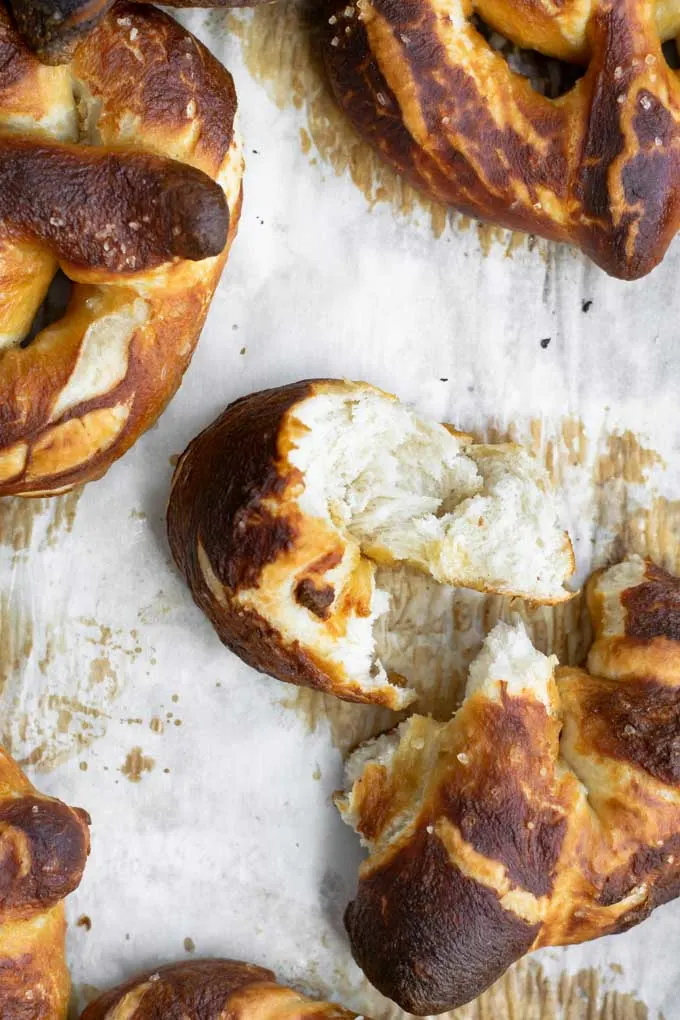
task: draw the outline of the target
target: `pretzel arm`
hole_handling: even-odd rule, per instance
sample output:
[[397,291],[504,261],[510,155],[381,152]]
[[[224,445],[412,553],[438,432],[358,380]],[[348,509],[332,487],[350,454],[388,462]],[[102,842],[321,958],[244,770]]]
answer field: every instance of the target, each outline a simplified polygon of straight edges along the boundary
[[176,257],[198,260],[220,254],[226,243],[230,215],[222,188],[201,171],[178,162],[146,153],[43,143],[39,145],[29,139],[9,139],[0,144],[0,220],[19,236],[29,236],[50,247],[60,261],[102,269],[114,273],[147,270]]

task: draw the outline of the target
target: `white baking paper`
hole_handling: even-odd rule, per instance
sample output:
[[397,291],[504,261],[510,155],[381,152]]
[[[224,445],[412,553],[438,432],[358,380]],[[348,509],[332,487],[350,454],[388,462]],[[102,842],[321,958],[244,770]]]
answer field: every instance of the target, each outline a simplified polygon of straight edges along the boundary
[[[342,747],[378,724],[370,709],[339,706],[258,675],[222,647],[173,568],[165,540],[164,515],[174,456],[237,395],[315,375],[365,379],[396,393],[425,414],[483,434],[518,436],[545,459],[562,493],[565,520],[575,540],[579,578],[625,548],[647,552],[672,568],[680,568],[679,350],[678,339],[680,244],[651,277],[631,285],[611,280],[573,251],[483,230],[432,210],[365,169],[373,165],[337,118],[308,53],[293,3],[252,13],[189,12],[184,19],[231,69],[237,82],[248,161],[241,228],[187,379],[164,417],[102,481],[56,501],[0,502],[0,668],[3,739],[42,790],[91,811],[93,850],[83,883],[69,901],[69,952],[77,1004],[141,968],[195,956],[226,955],[271,966],[280,977],[379,1018],[399,1012],[368,987],[350,957],[342,926],[343,909],[352,894],[360,851],[329,800],[342,778]],[[577,949],[546,951],[515,969],[498,989],[457,1016],[487,1020],[680,1018],[680,903],[666,906],[636,930]],[[443,647],[452,641],[460,669],[477,648],[482,627],[507,610],[497,601],[448,593],[439,607]],[[574,659],[580,652],[577,602],[559,616],[533,615],[537,643]],[[403,619],[401,626],[417,648],[420,620]]]

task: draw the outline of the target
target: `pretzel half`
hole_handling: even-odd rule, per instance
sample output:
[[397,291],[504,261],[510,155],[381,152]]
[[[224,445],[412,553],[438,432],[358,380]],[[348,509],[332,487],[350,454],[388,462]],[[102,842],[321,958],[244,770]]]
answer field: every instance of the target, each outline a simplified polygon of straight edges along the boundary
[[65,922],[63,900],[80,882],[89,850],[89,817],[85,812],[38,793],[15,762],[0,747],[0,1015],[6,1020],[65,1020],[70,992],[70,980],[65,957]]
[[[680,166],[676,155],[680,141],[680,81],[663,56],[662,41],[680,32],[680,2],[646,0],[398,0],[329,0],[323,5],[324,53],[335,96],[361,135],[418,189],[468,215],[578,246],[609,274],[629,280],[643,276],[661,261],[680,224]],[[473,13],[518,46],[583,65],[584,74],[567,93],[554,100],[536,92],[528,79],[515,72],[473,24]]]
[[105,994],[87,1007],[80,1020],[155,1020],[175,1018],[186,1020],[255,1020],[352,1020],[356,1015],[338,1006],[310,999],[289,988],[277,984],[273,973],[261,967],[237,961],[218,959],[205,959],[173,964],[137,976]]
[[[114,0],[9,0],[9,5],[18,30],[25,44],[43,62],[54,65],[69,62],[76,47],[96,26],[113,6]],[[255,5],[263,0],[172,0],[165,5],[178,8],[197,7],[220,7],[231,8]],[[133,0],[144,4],[147,0]]]
[[[241,203],[242,153],[235,125],[236,99],[231,76],[194,38],[171,19],[153,8],[118,3],[79,49],[70,65],[46,67],[26,51],[0,2],[0,495],[52,495],[102,475],[157,418],[178,386],[191,357],[238,224]],[[64,317],[30,338],[30,327],[59,267],[74,284]]]
[[586,670],[570,668],[553,669],[555,661],[534,650],[522,628],[498,624],[470,669],[465,702],[449,723],[414,715],[395,731],[359,748],[347,763],[347,791],[336,800],[343,816],[359,833],[371,854],[361,867],[357,896],[347,909],[345,921],[356,960],[376,987],[410,1013],[431,1014],[460,1006],[479,995],[523,954],[540,947],[567,945],[626,930],[646,918],[653,909],[680,894],[680,580],[637,557],[593,576],[586,591],[596,633]]

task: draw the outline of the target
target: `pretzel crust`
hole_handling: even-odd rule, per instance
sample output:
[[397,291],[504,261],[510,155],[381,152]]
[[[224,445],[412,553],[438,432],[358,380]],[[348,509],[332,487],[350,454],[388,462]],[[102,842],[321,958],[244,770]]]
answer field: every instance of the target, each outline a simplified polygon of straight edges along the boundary
[[335,1005],[311,1000],[290,989],[277,984],[273,973],[263,968],[232,960],[208,959],[170,965],[139,975],[105,994],[85,1009],[80,1020],[154,1020],[158,1017],[181,1017],[187,1020],[221,1020],[227,1016],[232,1020],[339,1020],[351,1020],[355,1015]]
[[[632,0],[523,0],[352,0],[332,0],[324,6],[324,54],[335,96],[361,135],[416,187],[474,217],[578,246],[609,274],[628,280],[643,276],[660,262],[680,223],[678,136],[680,125],[680,80],[667,65],[660,42],[680,31],[680,4]],[[468,20],[474,10],[517,45],[567,60],[588,62],[587,72],[567,94],[554,101],[539,94],[494,51]]]
[[[8,299],[0,303],[0,495],[54,495],[101,476],[158,417],[178,387],[189,362],[237,228],[241,203],[242,152],[236,128],[236,98],[231,77],[206,49],[175,22],[154,8],[118,3],[79,49],[69,66],[45,68],[22,47],[5,11],[0,7],[0,170],[23,145],[23,160],[31,138],[45,148],[47,165],[67,166],[67,157],[88,182],[98,173],[107,186],[74,189],[86,202],[84,211],[61,213],[70,193],[57,185],[41,194],[38,205],[51,213],[40,229],[18,217],[19,200],[0,226],[0,290]],[[65,316],[24,347],[19,346],[59,264],[75,285]],[[121,209],[130,210],[129,223],[120,222]],[[80,215],[85,226],[80,232],[72,217]],[[15,188],[28,176],[13,175]],[[95,148],[72,145],[79,138]]]
[[64,1020],[68,1007],[70,980],[65,958],[66,925],[62,900],[79,885],[89,850],[89,818],[83,810],[70,808],[56,800],[38,794],[14,761],[0,748],[0,1014],[4,1020]]

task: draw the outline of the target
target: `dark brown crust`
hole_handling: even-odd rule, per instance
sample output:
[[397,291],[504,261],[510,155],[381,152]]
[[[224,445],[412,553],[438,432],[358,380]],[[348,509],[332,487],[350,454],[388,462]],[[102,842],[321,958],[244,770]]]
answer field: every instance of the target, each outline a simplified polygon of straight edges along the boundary
[[[323,49],[331,83],[338,101],[360,134],[417,188],[467,214],[508,227],[579,245],[594,261],[612,275],[631,280],[646,274],[661,260],[680,223],[679,162],[676,144],[680,122],[676,87],[662,55],[653,17],[649,21],[635,0],[608,0],[596,6],[587,31],[592,57],[575,102],[552,103],[511,82],[514,103],[540,144],[517,132],[506,117],[502,130],[490,109],[490,102],[465,69],[450,60],[437,35],[432,0],[372,0],[372,7],[384,21],[395,39],[409,40],[400,50],[404,80],[415,93],[419,114],[428,132],[428,151],[415,140],[405,126],[399,99],[389,88],[363,25],[355,17],[345,18],[345,0],[331,0],[322,6]],[[645,57],[650,53],[656,62],[656,96],[645,87]],[[541,200],[541,191],[551,193],[551,203],[560,205],[565,216],[557,218]],[[624,117],[630,117],[635,146],[625,153]],[[636,99],[634,116],[618,100],[629,92]],[[523,198],[511,185],[521,180]],[[526,32],[531,32],[531,13],[527,11]],[[668,107],[657,97],[668,94]]]
[[645,565],[645,581],[641,584],[631,587],[622,593],[621,599],[625,612],[625,633],[628,637],[645,640],[663,637],[673,641],[680,641],[680,579],[648,561]]
[[[484,742],[474,750],[474,769],[455,770],[449,780],[442,785],[434,817],[445,817],[459,829],[463,839],[481,854],[502,864],[513,884],[539,897],[552,893],[555,871],[567,826],[567,819],[557,803],[550,807],[552,779],[552,752],[549,742],[550,727],[545,706],[534,701],[508,697],[503,684],[501,704],[487,702],[468,723],[471,732],[484,732]],[[539,811],[527,796],[528,789],[543,806]]]
[[[50,64],[60,64],[68,62],[78,44],[99,22],[113,5],[114,0],[8,0],[17,28],[26,46],[44,62]],[[231,7],[254,6],[261,0],[182,0],[168,0],[167,6],[182,7]],[[132,0],[141,4],[147,0]]]
[[36,796],[26,796],[0,802],[0,918],[16,915],[26,916],[54,905],[64,898],[79,885],[90,849],[89,830],[89,816],[78,809],[72,809],[58,801]]
[[620,681],[611,681],[601,678],[583,680],[581,687],[583,739],[600,754],[627,763],[646,772],[661,782],[674,786],[680,785],[680,689],[649,679],[628,680],[624,690]]
[[320,619],[326,619],[330,616],[329,611],[335,597],[335,589],[329,585],[317,586],[312,578],[303,578],[297,584],[294,590],[294,596],[297,602],[303,606]]
[[276,978],[270,970],[232,960],[207,959],[190,961],[169,965],[142,973],[106,993],[87,1007],[80,1020],[105,1020],[107,1013],[130,991],[152,979],[151,984],[142,1001],[126,1020],[184,1020],[188,1015],[199,1020],[218,1020],[225,1010],[228,999],[240,989],[253,984],[272,984]]
[[651,914],[653,910],[680,895],[680,834],[668,839],[662,846],[649,847],[644,845],[634,854],[627,866],[608,876],[599,896],[598,902],[606,906],[618,903],[643,883],[647,884],[649,891],[642,904],[623,915],[611,929],[609,933],[625,931],[639,923]]
[[496,893],[464,875],[451,862],[437,836],[422,829],[377,870],[361,880],[356,898],[347,908],[345,920],[355,960],[376,988],[406,1011],[418,1015],[439,1013],[465,1004],[496,980],[508,967],[530,949],[540,926],[527,924],[501,907]]
[[[284,647],[279,633],[259,614],[233,604],[233,597],[238,591],[256,586],[263,568],[274,561],[296,537],[292,521],[274,518],[262,502],[282,492],[291,478],[277,473],[279,428],[284,415],[295,404],[310,395],[316,380],[310,380],[253,394],[233,402],[217,420],[192,441],[177,465],[167,515],[168,539],[176,564],[186,579],[196,603],[210,619],[222,642],[253,668],[287,682],[330,692],[333,682],[298,646]],[[207,586],[197,557],[200,542],[219,582],[224,588],[225,603],[220,604]]]
[[206,174],[190,166],[150,154],[71,145],[39,144],[29,138],[5,138],[0,147],[0,220],[16,239],[31,239],[47,244],[60,261],[121,273],[151,269],[175,257],[197,260],[218,255],[225,247],[229,224],[229,212],[223,190]]
[[[69,308],[73,330],[62,330],[59,343],[13,347],[0,353],[0,460],[7,449],[19,443],[28,449],[23,470],[0,479],[0,495],[57,493],[101,476],[158,417],[177,389],[190,360],[238,224],[241,206],[240,191],[228,212],[218,186],[207,182],[223,169],[234,141],[236,95],[230,74],[208,51],[176,22],[153,7],[119,2],[78,50],[70,70],[99,111],[98,129],[103,137],[117,137],[119,120],[125,113],[139,122],[140,148],[169,149],[194,126],[198,129],[190,153],[192,167],[125,149],[119,156],[105,149],[100,171],[106,176],[130,157],[132,180],[122,171],[123,189],[112,175],[118,194],[111,205],[101,193],[91,212],[119,235],[106,247],[107,237],[81,221],[82,189],[62,195],[61,181],[50,190],[15,184],[30,193],[34,203],[46,205],[49,195],[70,203],[82,232],[59,226],[62,217],[50,213],[37,230],[64,253],[90,260],[95,268],[67,260],[62,267],[79,275]],[[108,314],[136,301],[141,275],[129,279],[109,273],[108,258],[120,266],[119,254],[136,261],[122,270],[139,274],[138,256],[153,266],[158,254],[177,227],[180,246],[187,254],[214,251],[228,222],[228,244],[217,258],[191,267],[173,259],[159,269],[168,282],[166,291],[155,282],[143,294],[148,319],[129,338],[127,373],[107,393],[84,399],[55,420],[50,412],[76,365],[86,328],[82,323],[90,296],[109,301]],[[34,449],[57,428],[72,424],[75,430],[86,415],[114,407],[127,408],[127,419],[113,441],[71,462],[49,464],[49,453],[42,456],[48,470],[30,470]],[[40,111],[49,106],[48,72],[21,45],[4,8],[0,5],[0,87],[10,89],[10,97],[34,85],[40,93]],[[167,214],[153,228],[147,223],[148,201],[138,208],[140,193],[146,193],[144,166],[149,166]],[[83,146],[75,157],[86,182],[93,172],[88,160],[100,161],[97,148]],[[62,154],[72,149],[37,141],[36,149]],[[34,215],[26,204],[8,214],[30,220]],[[15,239],[26,233],[26,222],[11,228]],[[17,136],[10,135],[6,144],[14,148]],[[131,214],[126,223],[123,213],[126,204]],[[239,172],[236,154],[232,177]],[[199,208],[207,215],[192,219]],[[142,221],[140,232],[129,226]],[[91,279],[97,290],[91,291],[86,281]],[[137,237],[150,231],[149,240]]]

